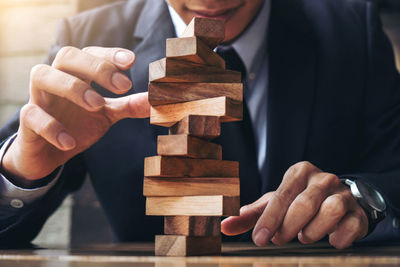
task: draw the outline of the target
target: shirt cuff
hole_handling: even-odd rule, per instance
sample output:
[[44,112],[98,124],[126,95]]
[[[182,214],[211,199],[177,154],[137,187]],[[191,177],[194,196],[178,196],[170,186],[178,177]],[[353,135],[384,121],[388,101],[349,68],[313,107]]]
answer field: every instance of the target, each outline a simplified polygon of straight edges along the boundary
[[[17,209],[22,208],[26,204],[30,204],[44,195],[52,188],[59,178],[63,170],[64,166],[61,166],[58,171],[53,175],[55,175],[53,180],[44,186],[31,189],[26,189],[15,185],[11,182],[0,172],[0,206],[10,206]],[[2,161],[5,153],[9,147],[16,137],[17,134],[15,134],[6,141],[0,149],[0,165]]]

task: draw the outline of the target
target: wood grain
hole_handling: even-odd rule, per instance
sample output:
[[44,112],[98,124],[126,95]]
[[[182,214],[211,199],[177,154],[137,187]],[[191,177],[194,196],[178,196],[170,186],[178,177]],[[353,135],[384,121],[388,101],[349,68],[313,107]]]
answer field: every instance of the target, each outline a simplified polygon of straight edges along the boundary
[[199,138],[187,135],[164,135],[162,136],[158,136],[158,142],[157,149],[158,155],[175,156],[181,156],[193,158],[208,159],[213,159],[222,160],[222,147],[219,145]]
[[236,101],[241,102],[243,101],[243,83],[174,83],[157,83],[151,82],[148,86],[148,96],[149,102],[152,106],[161,105],[191,101],[224,96]]
[[209,82],[220,83],[241,83],[241,73],[236,71],[222,69],[219,67],[203,65],[181,60],[174,58],[163,58],[149,64],[149,82],[190,82],[205,83]]
[[180,37],[189,37],[196,36],[199,38],[207,45],[212,49],[222,42],[225,38],[225,26],[223,20],[210,19],[204,18],[194,17]]
[[221,231],[221,218],[213,216],[166,216],[164,219],[164,234],[171,235],[197,236],[216,236],[220,235]]
[[242,102],[234,101],[224,96],[222,97],[212,98],[181,103],[158,106],[152,106],[150,112],[150,123],[156,125],[170,127],[184,118],[189,115],[195,115],[218,116],[221,122],[229,122],[242,120]]
[[220,122],[219,117],[215,116],[190,115],[189,115],[178,122],[169,128],[169,135],[185,134],[202,138],[207,139],[212,139],[220,136]]
[[239,177],[239,163],[234,161],[215,160],[207,159],[196,159],[179,157],[159,156],[145,157],[144,174],[145,177],[170,177],[174,178],[183,177]]
[[161,216],[175,216],[179,215],[184,216],[235,216],[239,215],[240,203],[240,197],[214,196],[184,196],[182,197],[147,197],[146,202],[146,215]]
[[149,196],[203,196],[212,195],[235,196],[240,196],[240,183],[239,178],[228,178],[224,177],[218,178],[204,177],[196,178],[192,177],[188,178],[161,178],[145,177],[144,180],[143,195],[148,197]]
[[197,37],[193,36],[194,37],[176,38],[170,38],[166,40],[166,58],[174,58],[199,64],[213,66],[217,67],[221,69],[225,69],[225,60],[221,57],[205,44]]
[[219,254],[221,251],[221,236],[196,237],[192,237],[175,235],[156,235],[155,242],[155,256],[193,256],[204,255]]

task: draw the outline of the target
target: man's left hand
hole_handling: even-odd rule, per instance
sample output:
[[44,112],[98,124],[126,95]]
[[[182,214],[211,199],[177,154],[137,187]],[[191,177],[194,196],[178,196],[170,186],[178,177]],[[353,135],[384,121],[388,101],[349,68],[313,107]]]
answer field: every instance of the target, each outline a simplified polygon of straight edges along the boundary
[[221,230],[225,235],[236,235],[249,231],[254,227],[252,238],[255,244],[259,246],[264,246],[271,242],[277,245],[281,245],[289,242],[297,236],[300,242],[307,244],[315,242],[328,235],[330,244],[339,249],[348,247],[355,241],[364,237],[368,232],[368,220],[364,211],[353,197],[349,188],[341,183],[340,179],[336,175],[324,172],[308,162],[300,162],[289,168],[285,174],[281,184],[276,191],[267,193],[254,203],[241,207],[240,216],[226,218],[222,223]]

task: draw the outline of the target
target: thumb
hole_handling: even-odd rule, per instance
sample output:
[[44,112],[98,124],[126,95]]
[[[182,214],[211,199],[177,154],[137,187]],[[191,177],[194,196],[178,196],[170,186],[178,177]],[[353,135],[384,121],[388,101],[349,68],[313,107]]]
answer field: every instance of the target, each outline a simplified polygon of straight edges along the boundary
[[271,197],[274,192],[270,192],[265,194],[260,198],[256,201],[248,205],[241,207],[240,212],[240,216],[233,216],[229,217],[222,221],[221,226],[221,232],[226,235],[230,236],[237,235],[244,233],[250,230],[254,227],[257,222],[259,217],[261,216]]
[[140,93],[129,95],[124,97],[116,98],[106,98],[105,110],[106,114],[105,114],[110,120],[113,124],[118,121],[125,118],[146,118],[150,116],[150,105],[148,101],[148,92]]

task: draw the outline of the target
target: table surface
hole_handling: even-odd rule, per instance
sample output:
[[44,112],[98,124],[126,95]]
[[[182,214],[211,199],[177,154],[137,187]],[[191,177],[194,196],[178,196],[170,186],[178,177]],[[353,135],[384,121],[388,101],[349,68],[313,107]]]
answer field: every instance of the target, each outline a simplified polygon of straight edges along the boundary
[[188,257],[154,257],[154,244],[148,243],[129,243],[125,244],[104,244],[85,246],[73,248],[42,248],[13,250],[13,249],[0,250],[0,267],[18,267],[22,266],[39,267],[59,266],[64,267],[133,267],[142,266],[147,267],[160,266],[173,267],[237,267],[241,266],[252,267],[288,266],[292,267],[299,266],[338,266],[342,267],[353,266],[400,266],[400,244],[379,244],[353,247],[342,250],[337,250],[331,247],[326,243],[321,243],[310,245],[302,245],[298,243],[294,243],[281,247],[271,246],[263,248],[259,248],[249,243],[242,243],[224,244],[222,254],[214,256]]

